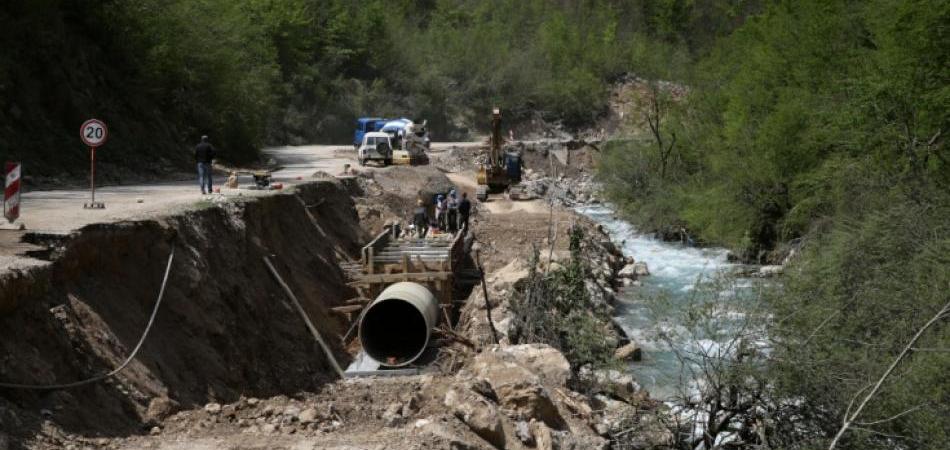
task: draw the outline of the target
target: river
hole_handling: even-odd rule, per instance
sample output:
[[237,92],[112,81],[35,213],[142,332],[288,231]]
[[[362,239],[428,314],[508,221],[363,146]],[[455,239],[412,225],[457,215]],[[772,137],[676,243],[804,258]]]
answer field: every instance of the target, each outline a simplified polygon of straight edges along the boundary
[[[629,367],[642,387],[649,391],[654,398],[665,400],[677,393],[683,386],[684,381],[680,376],[682,367],[675,354],[669,346],[655,337],[656,317],[641,298],[662,295],[672,305],[685,303],[698,283],[707,282],[720,272],[736,270],[739,265],[728,262],[726,249],[690,247],[682,244],[662,241],[637,231],[630,223],[617,219],[612,209],[606,206],[588,206],[576,209],[581,213],[589,217],[606,228],[617,245],[621,246],[625,255],[631,255],[639,262],[646,262],[652,275],[639,278],[642,284],[640,288],[628,288],[621,293],[616,311],[617,321],[632,340],[642,347],[643,353],[642,361],[631,363]],[[751,280],[742,280],[724,289],[748,288],[752,285]],[[710,338],[705,345],[712,347],[719,344]]]

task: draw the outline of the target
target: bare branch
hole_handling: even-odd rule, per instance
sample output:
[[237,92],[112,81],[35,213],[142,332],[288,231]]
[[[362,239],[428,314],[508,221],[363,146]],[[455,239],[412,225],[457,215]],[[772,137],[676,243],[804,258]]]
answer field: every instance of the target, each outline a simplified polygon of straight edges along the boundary
[[942,316],[950,312],[950,301],[947,302],[931,319],[920,328],[911,340],[879,379],[872,390],[867,394],[853,414],[849,418],[846,413],[843,425],[829,445],[829,450],[835,449],[839,440],[860,414],[868,403],[876,394],[882,385],[913,347],[922,335],[934,324],[942,319]]
[[923,403],[914,407],[888,418],[870,422],[856,422],[857,425],[866,426],[870,426],[875,425],[886,422],[895,420],[901,417],[917,410],[921,408],[928,403]]

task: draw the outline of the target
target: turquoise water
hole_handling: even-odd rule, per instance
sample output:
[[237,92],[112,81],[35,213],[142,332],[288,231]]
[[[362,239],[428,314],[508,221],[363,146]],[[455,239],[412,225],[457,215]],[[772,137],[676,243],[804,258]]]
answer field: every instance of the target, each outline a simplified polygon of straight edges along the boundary
[[[657,338],[655,331],[658,327],[658,319],[640,298],[661,295],[674,305],[687,302],[691,291],[697,286],[697,282],[707,282],[721,272],[731,272],[738,266],[727,261],[727,250],[719,248],[699,248],[661,241],[640,233],[630,224],[616,218],[613,210],[605,206],[592,206],[577,209],[605,227],[617,245],[621,245],[625,255],[631,255],[639,262],[646,262],[652,275],[640,278],[642,286],[638,288],[629,288],[619,296],[616,319],[630,338],[640,345],[643,350],[643,361],[631,363],[630,368],[640,385],[651,393],[654,398],[666,399],[692,381],[681,377],[682,365],[668,345]],[[714,335],[707,338],[695,340],[688,344],[709,352],[716,352],[720,344]],[[729,290],[751,286],[751,280],[740,280],[739,285],[730,285]],[[660,326],[675,327],[675,323],[661,323]]]

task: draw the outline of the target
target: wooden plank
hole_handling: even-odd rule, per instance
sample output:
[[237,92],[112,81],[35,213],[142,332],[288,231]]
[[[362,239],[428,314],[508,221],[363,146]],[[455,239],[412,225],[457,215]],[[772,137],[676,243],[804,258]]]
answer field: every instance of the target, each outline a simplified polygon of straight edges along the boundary
[[[403,280],[407,274],[368,274],[361,277],[354,281],[346,284],[352,286],[360,286],[377,283],[397,282]],[[423,280],[428,281],[445,280],[451,278],[452,272],[413,272],[408,274],[411,280]]]
[[388,369],[365,371],[359,371],[345,372],[345,377],[348,378],[375,377],[390,377],[409,376],[418,375],[421,371],[417,368],[410,368],[408,369]]
[[344,306],[340,306],[329,308],[334,312],[342,314],[350,314],[354,312],[360,311],[363,307],[363,305],[348,305]]

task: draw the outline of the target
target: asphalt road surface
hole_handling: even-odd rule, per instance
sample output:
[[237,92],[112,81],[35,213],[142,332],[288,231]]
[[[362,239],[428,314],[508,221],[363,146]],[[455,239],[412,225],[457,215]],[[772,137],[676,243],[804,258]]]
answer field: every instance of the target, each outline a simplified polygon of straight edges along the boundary
[[[96,189],[96,200],[105,204],[105,209],[84,209],[83,205],[91,200],[89,189],[42,190],[24,193],[21,200],[21,217],[16,224],[7,224],[4,220],[0,229],[0,271],[29,264],[21,256],[26,247],[18,241],[23,232],[14,230],[24,225],[26,231],[53,234],[66,234],[90,224],[149,219],[204,206],[223,198],[272,195],[279,191],[246,189],[254,184],[251,175],[242,175],[239,180],[241,189],[224,189],[225,176],[215,176],[213,183],[215,188],[221,188],[220,194],[202,195],[197,180],[133,185],[108,186]],[[272,183],[282,183],[284,190],[311,180],[314,173],[321,171],[332,175],[342,172],[344,164],[357,165],[353,146],[312,145],[263,149],[265,159],[273,159],[280,168],[272,174]],[[454,147],[480,145],[476,143],[433,143],[432,151],[436,153]],[[371,164],[359,170],[376,170]]]

